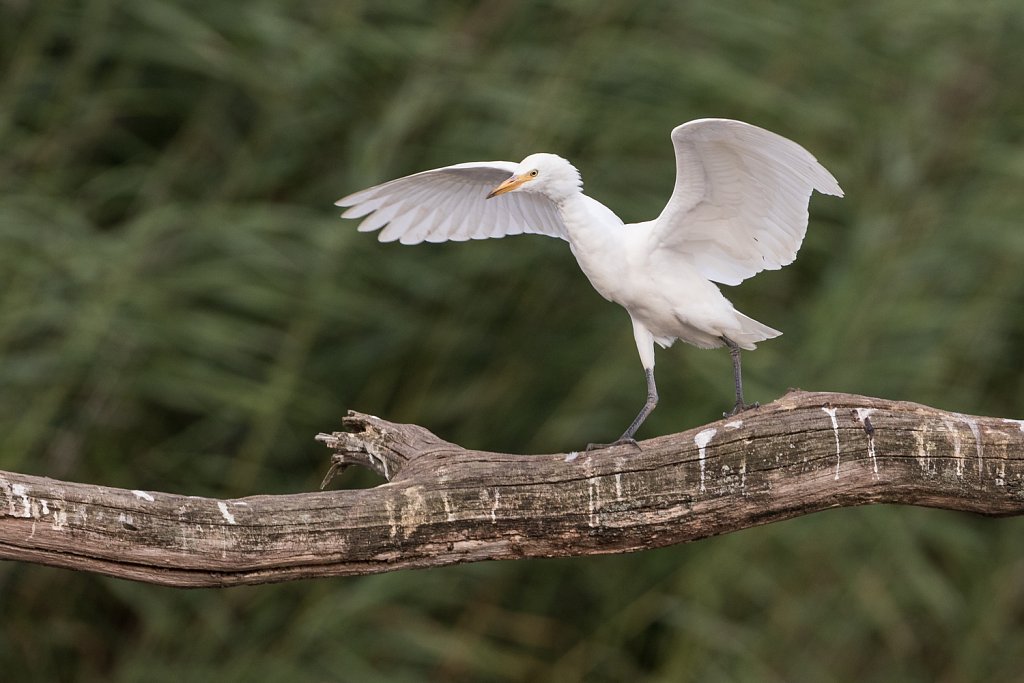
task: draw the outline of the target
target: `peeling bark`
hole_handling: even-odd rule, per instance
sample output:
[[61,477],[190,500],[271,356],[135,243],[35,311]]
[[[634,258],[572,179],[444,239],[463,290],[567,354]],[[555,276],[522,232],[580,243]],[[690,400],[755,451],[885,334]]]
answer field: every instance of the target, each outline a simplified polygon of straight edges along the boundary
[[313,577],[362,574],[484,560],[631,552],[685,542],[836,507],[881,503],[922,505],[998,516],[1024,513],[1024,421],[962,415],[915,404],[844,394],[793,392],[768,405],[685,432],[641,442],[642,452],[628,445],[578,454],[516,455],[466,450],[414,425],[401,425],[353,412],[344,421],[345,431],[316,437],[333,451],[332,471],[354,465],[372,468],[389,481],[375,488],[223,500],[94,486],[0,471],[0,558],[71,568],[153,583],[186,587],[249,584]]

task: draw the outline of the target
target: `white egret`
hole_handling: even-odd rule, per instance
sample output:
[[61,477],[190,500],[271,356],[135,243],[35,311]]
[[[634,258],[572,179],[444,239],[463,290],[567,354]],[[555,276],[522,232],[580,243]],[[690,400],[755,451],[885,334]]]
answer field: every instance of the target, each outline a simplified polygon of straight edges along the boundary
[[582,193],[581,174],[567,160],[550,153],[531,154],[518,164],[504,161],[463,163],[414,174],[351,194],[338,201],[345,218],[364,218],[357,230],[368,232],[380,229],[379,241],[408,244],[490,238],[526,233],[544,234],[566,240],[585,275],[604,298],[622,305],[629,314],[648,386],[644,407],[615,444],[632,443],[638,429],[657,404],[654,343],[666,348],[679,339],[701,348],[728,347],[732,357],[735,398],[732,414],[749,408],[743,398],[740,351],[782,333],[738,312],[714,283],[735,285],[763,270],[780,268],[794,260],[807,228],[809,198],[813,191],[842,197],[842,190],[833,176],[806,149],[788,139],[753,125],[729,119],[699,119],[680,125],[671,132],[677,168],[674,190],[662,213],[653,220],[627,225],[604,205]]

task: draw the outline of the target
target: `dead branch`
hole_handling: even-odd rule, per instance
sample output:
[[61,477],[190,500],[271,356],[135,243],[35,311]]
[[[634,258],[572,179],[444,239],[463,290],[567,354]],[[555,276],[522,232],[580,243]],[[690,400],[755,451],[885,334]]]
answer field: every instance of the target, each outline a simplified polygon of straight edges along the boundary
[[373,468],[389,481],[374,488],[223,500],[106,487],[0,472],[0,558],[71,568],[159,584],[194,587],[261,583],[311,577],[362,574],[485,560],[630,552],[684,542],[837,507],[881,503],[913,504],[993,515],[1024,513],[1024,421],[962,415],[915,404],[843,394],[793,392],[766,406],[695,429],[642,442],[642,452],[628,446],[585,453],[516,455],[465,450],[413,425],[401,425],[353,412],[344,421],[345,431],[316,437],[332,449],[334,467],[357,465]]

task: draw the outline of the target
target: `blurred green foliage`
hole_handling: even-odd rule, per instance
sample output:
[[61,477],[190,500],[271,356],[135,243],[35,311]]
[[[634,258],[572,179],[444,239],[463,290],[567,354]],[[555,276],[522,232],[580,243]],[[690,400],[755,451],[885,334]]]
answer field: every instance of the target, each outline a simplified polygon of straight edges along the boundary
[[[656,216],[672,188],[671,126],[701,116],[733,116],[773,129],[806,145],[841,180],[847,199],[814,198],[811,225],[798,262],[728,292],[741,310],[787,333],[744,358],[749,398],[766,402],[790,386],[868,393],[973,413],[1020,417],[1024,410],[1020,349],[1024,341],[1024,89],[1024,8],[1018,0],[827,3],[811,1],[334,2],[4,1],[0,12],[0,468],[97,483],[225,497],[311,490],[325,471],[327,453],[311,440],[352,408],[422,425],[464,446],[520,452],[558,451],[617,436],[643,400],[644,384],[625,313],[593,293],[562,242],[540,238],[410,247],[379,244],[336,216],[333,199],[383,179],[468,159],[510,159],[541,149],[566,155],[582,170],[588,191],[631,221]],[[186,592],[15,563],[0,565],[0,672],[18,681],[338,680],[1019,681],[1024,639],[1023,524],[905,507],[837,511],[694,544],[629,556],[491,564],[274,586]],[[640,436],[678,431],[714,418],[730,404],[729,354],[676,347],[657,358],[662,402]],[[373,483],[352,473],[344,486]]]

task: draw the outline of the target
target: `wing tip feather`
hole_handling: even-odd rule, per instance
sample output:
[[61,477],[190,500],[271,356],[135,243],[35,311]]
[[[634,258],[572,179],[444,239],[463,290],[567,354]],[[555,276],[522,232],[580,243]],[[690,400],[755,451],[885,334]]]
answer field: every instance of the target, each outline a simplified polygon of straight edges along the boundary
[[814,186],[815,190],[822,194],[842,198],[846,195],[836,179],[825,169],[819,163],[819,167],[824,174],[824,178],[821,178]]

